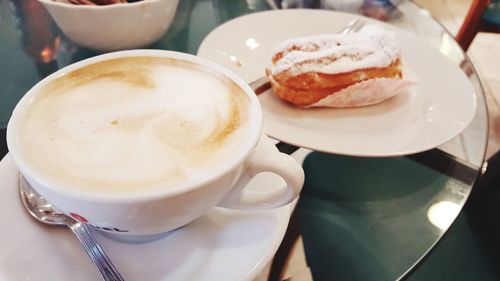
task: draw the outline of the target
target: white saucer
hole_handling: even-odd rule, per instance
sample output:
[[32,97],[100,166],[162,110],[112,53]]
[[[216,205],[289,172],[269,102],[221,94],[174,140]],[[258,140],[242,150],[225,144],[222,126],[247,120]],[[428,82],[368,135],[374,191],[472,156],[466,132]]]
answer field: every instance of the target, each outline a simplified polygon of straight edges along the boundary
[[[288,205],[279,209],[254,212],[246,212],[217,208],[190,224],[169,234],[165,238],[145,243],[125,243],[110,239],[95,231],[96,237],[126,280],[155,281],[205,280],[209,281],[232,280],[252,280],[272,258],[282,240],[288,224],[292,206]],[[18,170],[8,154],[0,163],[0,215],[2,223],[0,234],[0,281],[21,280],[80,281],[99,280],[99,275],[76,238],[69,229],[63,227],[45,226],[31,218],[22,207],[18,193]],[[281,187],[284,181],[270,174],[265,174],[251,182],[256,187]]]
[[[432,48],[426,41],[398,28],[365,17],[366,22],[379,24],[395,32],[401,44],[405,66],[412,70],[419,81],[414,90],[377,105],[354,109],[299,109],[281,101],[270,91],[259,96],[264,112],[264,132],[274,138],[298,146],[324,152],[358,156],[393,156],[409,154],[431,149],[448,141],[462,132],[472,120],[476,110],[476,98],[473,87],[463,72],[436,49]],[[264,75],[264,70],[277,46],[284,40],[297,37],[336,32],[344,27],[358,15],[319,10],[300,10],[293,9],[256,13],[237,18],[226,23],[213,30],[203,41],[197,54],[227,67],[250,82]]]

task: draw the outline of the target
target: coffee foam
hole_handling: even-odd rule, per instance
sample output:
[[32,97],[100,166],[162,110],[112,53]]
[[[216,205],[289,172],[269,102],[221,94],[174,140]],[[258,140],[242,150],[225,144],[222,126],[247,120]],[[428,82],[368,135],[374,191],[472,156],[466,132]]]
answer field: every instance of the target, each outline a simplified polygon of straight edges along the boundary
[[28,160],[45,175],[67,186],[85,189],[100,189],[108,191],[141,190],[148,188],[171,186],[184,181],[205,176],[236,152],[249,127],[248,113],[249,100],[245,93],[230,79],[191,63],[168,59],[134,57],[97,63],[80,69],[58,78],[46,86],[31,104],[25,117],[21,141]]

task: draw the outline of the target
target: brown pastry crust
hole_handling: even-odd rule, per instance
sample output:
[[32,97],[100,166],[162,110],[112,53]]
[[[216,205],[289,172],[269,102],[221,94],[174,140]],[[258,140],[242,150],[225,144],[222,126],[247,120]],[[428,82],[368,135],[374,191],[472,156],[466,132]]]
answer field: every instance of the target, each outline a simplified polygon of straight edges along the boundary
[[299,106],[306,106],[311,105],[331,94],[339,91],[354,84],[367,80],[375,78],[402,78],[401,61],[398,59],[386,67],[380,68],[369,68],[361,69],[345,73],[333,74],[327,74],[315,72],[309,72],[300,74],[295,76],[291,74],[291,71],[286,71],[273,75],[268,69],[266,72],[270,79],[274,93],[284,100]]

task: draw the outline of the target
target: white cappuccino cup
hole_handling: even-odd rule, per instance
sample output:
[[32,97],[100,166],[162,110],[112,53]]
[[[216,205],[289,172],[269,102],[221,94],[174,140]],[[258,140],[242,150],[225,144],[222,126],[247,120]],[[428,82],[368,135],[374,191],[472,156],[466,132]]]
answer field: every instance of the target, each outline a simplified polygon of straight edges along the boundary
[[[251,88],[232,72],[210,61],[188,54],[159,50],[131,50],[100,55],[68,66],[45,78],[28,91],[16,106],[7,128],[7,142],[10,153],[22,174],[34,189],[46,198],[63,213],[106,232],[128,236],[154,235],[167,232],[185,225],[217,206],[239,209],[267,209],[283,206],[293,201],[299,195],[305,176],[300,165],[288,155],[267,149],[256,149],[261,133],[262,114],[259,102]],[[285,189],[249,193],[245,187],[249,179],[262,172],[272,172],[282,177],[286,183]]]

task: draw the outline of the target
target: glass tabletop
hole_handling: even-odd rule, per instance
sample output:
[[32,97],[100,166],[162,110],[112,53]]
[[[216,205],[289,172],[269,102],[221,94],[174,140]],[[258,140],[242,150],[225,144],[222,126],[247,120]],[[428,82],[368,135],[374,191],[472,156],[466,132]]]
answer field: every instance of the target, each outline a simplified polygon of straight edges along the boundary
[[[307,259],[312,269],[327,279],[372,280],[400,279],[408,272],[428,253],[444,234],[463,206],[483,165],[487,139],[487,111],[481,84],[472,64],[449,33],[425,11],[411,2],[401,2],[398,6],[398,16],[390,19],[390,23],[407,30],[426,40],[465,72],[475,90],[477,98],[477,111],[472,122],[463,133],[438,148],[405,157],[375,158],[348,157],[314,152],[279,143],[280,150],[293,154],[297,160],[302,161],[306,175],[304,190],[293,218],[298,221],[300,233],[303,237]],[[72,63],[99,54],[91,50],[80,48],[66,38],[37,0],[0,0],[0,111],[1,145],[5,147],[5,128],[16,102],[38,81],[56,70]],[[173,50],[195,54],[204,37],[216,27],[231,19],[242,15],[287,6],[278,1],[248,0],[244,1],[224,0],[182,0],[179,4],[175,19],[168,32],[157,42],[148,48]],[[315,8],[336,8],[327,5],[330,1],[288,1]]]

